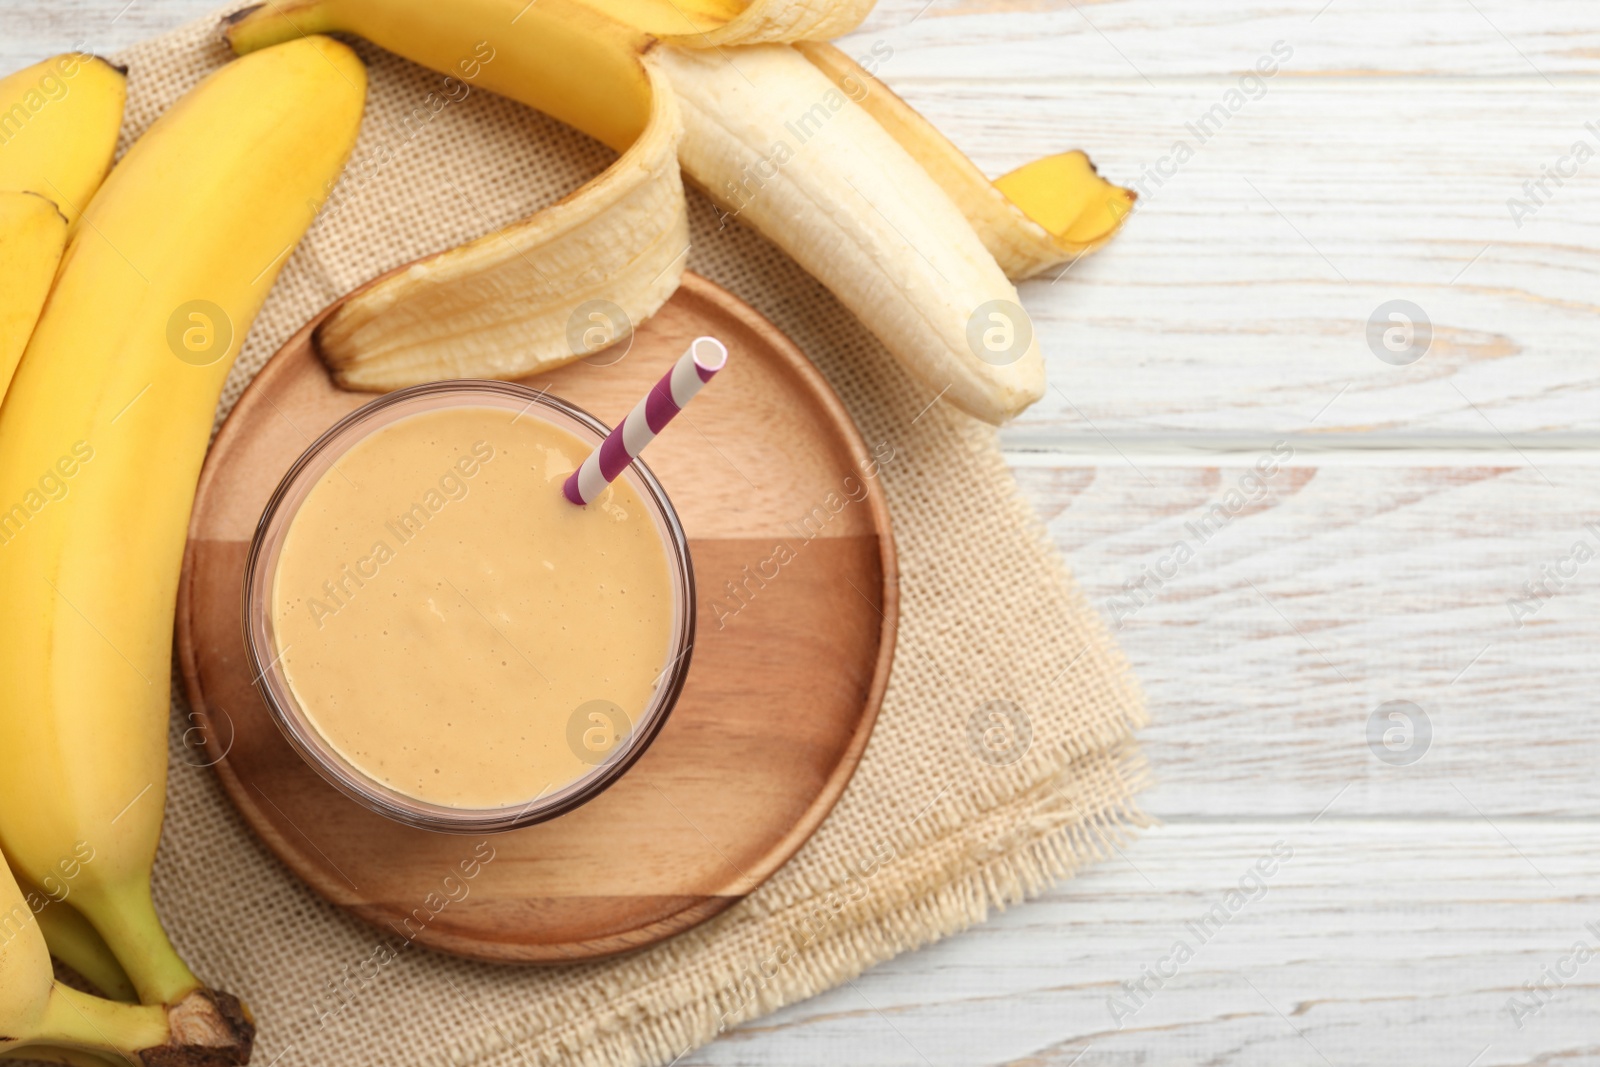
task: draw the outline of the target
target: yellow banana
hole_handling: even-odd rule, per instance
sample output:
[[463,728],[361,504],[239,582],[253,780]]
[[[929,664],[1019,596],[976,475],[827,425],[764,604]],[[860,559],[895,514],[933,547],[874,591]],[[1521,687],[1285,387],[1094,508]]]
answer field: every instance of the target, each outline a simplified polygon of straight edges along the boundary
[[[664,114],[658,69],[667,74],[685,124],[677,155],[683,169],[730,213],[744,218],[829,286],[931,390],[979,418],[1002,423],[1043,394],[1043,364],[1029,323],[1006,276],[1025,277],[1089,250],[1115,231],[1132,196],[1101,180],[1080,152],[1050,157],[992,183],[889,90],[855,93],[871,77],[836,50],[809,44],[804,53],[764,43],[812,40],[853,29],[870,7],[870,0],[750,0],[473,0],[444,7],[421,0],[289,0],[248,9],[231,19],[225,35],[240,53],[314,29],[353,32],[438,71],[452,73],[451,57],[475,41],[494,41],[497,65],[481,84],[561,119],[628,153],[596,185],[625,167],[665,184],[664,139],[647,134],[640,113]],[[660,196],[597,196],[592,186],[545,213],[384,280],[350,301],[318,331],[317,346],[343,385],[387,389],[443,376],[524,374],[587,354],[582,345],[560,345],[560,322],[593,298],[620,304],[633,324],[656,309],[677,282],[681,262],[652,274],[681,225]],[[598,77],[576,74],[564,57],[575,34],[606,56]],[[588,257],[582,285],[559,284]],[[657,225],[638,222],[653,209]]]
[[67,221],[55,204],[37,193],[0,191],[0,395],[2,399],[42,308],[64,248],[67,234]]
[[53,201],[70,224],[74,224],[111,165],[122,120],[126,91],[125,71],[94,55],[68,52],[0,79],[0,190],[33,191]]
[[716,48],[748,44],[831,38],[854,31],[874,6],[875,0],[752,0],[746,4],[736,0],[589,0],[591,6],[620,23],[640,29],[665,43],[694,48]]
[[71,228],[111,164],[124,109],[126,72],[97,57],[69,52],[0,79],[0,399],[4,394],[44,302]]
[[108,1053],[115,1061],[151,1067],[176,1067],[183,1064],[229,1065],[248,1062],[252,1029],[240,1018],[238,1031],[217,1028],[205,1014],[196,1014],[190,1006],[138,1005],[113,1002],[67,987],[54,979],[48,951],[34,914],[8,868],[0,863],[0,1055],[95,1066],[102,1062],[91,1053]]
[[94,986],[107,999],[130,1002],[138,1002],[137,991],[112,952],[91,924],[69,903],[42,895],[36,899],[30,894],[29,903],[37,908],[35,914],[51,956]]
[[35,884],[65,881],[74,904],[112,948],[145,1003],[168,1005],[220,1032],[246,1026],[231,997],[208,993],[172,948],[152,905],[149,881],[164,805],[173,613],[188,516],[221,385],[266,294],[338,173],[354,142],[365,98],[365,69],[347,45],[313,36],[227,64],[179,100],[132,146],[96,194],[67,249],[51,295],[0,411],[0,669],[0,845],[17,870]]
[[102,1055],[70,1047],[36,1044],[23,1047],[11,1052],[0,1053],[0,1060],[36,1062],[62,1064],[68,1067],[113,1067],[126,1064],[126,1060],[120,1055]]
[[449,4],[418,0],[276,0],[229,15],[224,35],[240,55],[311,33],[352,32],[440,73],[525,103],[585,132],[620,152],[633,144],[650,120],[651,89],[638,57],[651,45],[648,35],[599,14],[577,0],[539,0],[529,5],[500,0],[458,0]]
[[[16,881],[6,869],[0,871],[0,1034],[12,1041],[29,1036],[41,1026],[50,1008],[55,988],[48,950]],[[8,1047],[0,1042],[0,1050]]]

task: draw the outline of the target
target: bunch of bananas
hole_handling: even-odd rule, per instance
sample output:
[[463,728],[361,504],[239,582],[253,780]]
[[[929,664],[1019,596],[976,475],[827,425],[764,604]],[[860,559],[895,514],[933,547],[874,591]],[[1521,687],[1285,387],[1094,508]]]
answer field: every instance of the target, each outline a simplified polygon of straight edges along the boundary
[[[235,997],[206,988],[174,950],[153,907],[149,882],[165,803],[173,614],[189,511],[223,379],[271,285],[353,147],[365,99],[365,69],[349,47],[321,36],[288,43],[226,65],[177,102],[110,168],[124,105],[124,73],[91,56],[63,55],[0,82],[0,389],[0,542],[0,844],[8,864],[0,866],[0,1052],[89,1063],[97,1052],[143,1064],[228,1065],[247,1062],[255,1028]],[[106,995],[92,996],[54,980],[52,954]]]
[[621,338],[599,329],[587,349],[569,341],[569,315],[588,299],[608,299],[624,312],[623,330],[654,313],[678,286],[689,242],[680,166],[718,205],[774,242],[831,290],[925,386],[975,417],[1003,423],[1044,394],[1043,358],[1011,283],[1081,255],[1109,238],[1132,207],[1134,194],[1104,181],[1079,151],[1039,160],[992,183],[936,129],[827,40],[858,26],[873,0],[536,0],[273,0],[230,17],[225,37],[241,53],[315,32],[351,32],[451,78],[466,77],[578,128],[622,153],[609,169],[565,200],[499,232],[416,264],[344,304],[317,332],[318,349],[343,386],[378,391],[451,376],[513,377],[549,369]]
[[[277,274],[337,183],[358,134],[367,82],[359,58],[325,32],[353,32],[427,66],[531,105],[619,150],[615,164],[571,196],[509,228],[394,273],[346,303],[320,327],[316,343],[334,375],[352,389],[387,389],[445,377],[522,377],[623,339],[614,331],[572,344],[568,318],[591,298],[620,305],[629,329],[656,311],[678,286],[690,240],[680,165],[725,211],[771,239],[832,290],[919,380],[969,414],[999,424],[1043,394],[1043,362],[1011,283],[1094,249],[1114,233],[1134,202],[1076,151],[1040,160],[991,183],[948,140],[826,39],[858,26],[871,0],[278,0],[229,16],[224,35],[240,55],[181,98],[111,168],[125,101],[124,71],[90,55],[64,55],[0,80],[0,601],[0,1022],[0,1056],[228,1067],[248,1061],[255,1025],[236,998],[205,986],[176,953],[154,909],[149,882],[164,809],[172,623],[188,514],[222,382]],[[56,981],[51,956],[105,996]]]

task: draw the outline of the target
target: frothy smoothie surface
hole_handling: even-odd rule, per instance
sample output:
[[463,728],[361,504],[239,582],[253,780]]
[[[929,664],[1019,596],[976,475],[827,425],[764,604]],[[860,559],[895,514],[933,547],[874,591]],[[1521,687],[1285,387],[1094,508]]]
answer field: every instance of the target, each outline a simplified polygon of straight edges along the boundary
[[666,546],[643,499],[621,478],[589,507],[574,506],[562,496],[562,481],[588,454],[584,441],[534,415],[488,406],[460,406],[411,414],[372,433],[344,453],[314,486],[291,522],[275,572],[272,595],[274,632],[284,674],[311,723],[348,762],[396,791],[432,803],[467,808],[511,806],[557,790],[593,769],[598,718],[581,715],[583,744],[569,737],[574,712],[596,700],[612,702],[636,725],[652,698],[672,642],[673,594]]

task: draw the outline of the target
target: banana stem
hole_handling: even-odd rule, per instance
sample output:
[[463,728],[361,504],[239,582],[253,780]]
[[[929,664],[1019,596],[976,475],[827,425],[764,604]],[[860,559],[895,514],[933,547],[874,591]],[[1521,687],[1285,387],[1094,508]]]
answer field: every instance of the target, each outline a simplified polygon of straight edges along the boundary
[[35,1033],[28,1036],[32,1042],[112,1053],[136,1063],[143,1062],[137,1053],[168,1044],[170,1030],[166,1008],[161,1005],[131,1005],[108,1001],[57,983],[53,984],[50,997]]
[[132,981],[142,1003],[149,1004],[174,1004],[193,991],[202,988],[202,984],[180,957],[171,943],[154,908],[147,882],[139,880],[132,884],[109,887],[103,892],[85,887],[73,899],[102,937]]
[[224,18],[224,36],[236,53],[241,55],[307,35],[332,32],[337,28],[328,4],[322,0],[279,0],[242,9]]
[[123,1055],[106,1052],[93,1053],[75,1047],[37,1044],[31,1044],[0,1055],[0,1060],[25,1060],[30,1062],[64,1064],[68,1067],[126,1067],[128,1061]]
[[130,1002],[138,1002],[137,991],[121,966],[92,925],[69,903],[53,900],[35,915],[51,955],[91,984],[107,999]]

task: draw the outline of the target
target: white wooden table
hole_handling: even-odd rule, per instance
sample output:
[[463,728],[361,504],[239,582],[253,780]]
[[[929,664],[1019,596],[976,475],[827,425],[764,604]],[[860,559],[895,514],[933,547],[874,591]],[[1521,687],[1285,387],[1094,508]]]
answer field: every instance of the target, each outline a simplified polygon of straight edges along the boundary
[[[879,73],[994,174],[1046,152],[1082,145],[1110,175],[1146,192],[1122,237],[1060,278],[1022,288],[1050,359],[1051,394],[1006,434],[1014,467],[1084,586],[1113,615],[1148,692],[1156,724],[1144,735],[1160,784],[1145,801],[1164,822],[1118,858],[961,936],[880,967],[848,986],[742,1029],[684,1059],[683,1065],[1186,1064],[1472,1065],[1600,1062],[1600,738],[1594,664],[1600,636],[1600,561],[1570,560],[1576,542],[1599,556],[1600,471],[1600,158],[1576,165],[1575,141],[1600,154],[1600,13],[1591,0],[1236,0],[883,0],[850,49],[885,40],[894,51]],[[9,70],[75,43],[106,51],[203,13],[213,0],[0,2],[0,65]],[[1393,299],[1420,306],[1432,326],[1429,350],[1408,366],[1377,358],[1367,320]],[[1227,923],[1198,937],[1192,925],[1274,849],[1291,853]],[[1276,446],[1293,457],[1209,534],[1190,528]],[[1429,726],[1408,735],[1380,707],[1419,707]],[[1278,45],[1280,73],[1258,82],[1240,78]],[[1569,172],[1534,201],[1522,187],[1549,170]],[[1374,714],[1395,745],[1368,744]]]

